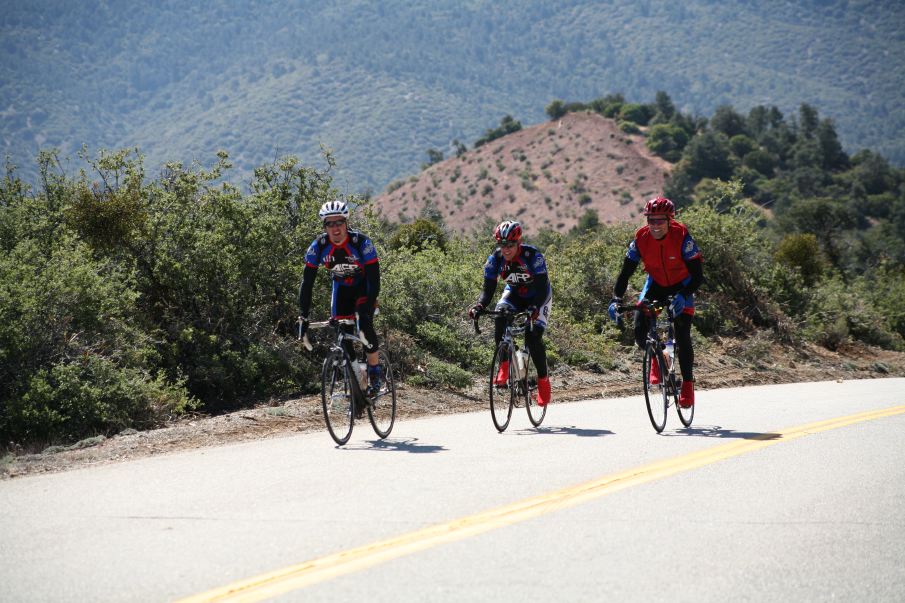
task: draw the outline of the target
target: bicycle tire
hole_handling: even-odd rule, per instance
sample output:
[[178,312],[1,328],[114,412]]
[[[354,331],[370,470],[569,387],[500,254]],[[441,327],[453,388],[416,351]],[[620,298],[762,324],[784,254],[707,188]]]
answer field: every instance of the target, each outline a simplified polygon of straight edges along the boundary
[[537,392],[538,387],[537,382],[538,379],[537,374],[536,367],[530,354],[528,354],[526,360],[526,371],[524,379],[519,380],[519,393],[523,398],[530,422],[534,427],[539,427],[545,418],[547,407],[538,405]]
[[[647,411],[651,424],[657,433],[661,433],[665,427],[666,422],[668,402],[667,389],[665,385],[666,374],[665,367],[661,352],[652,344],[648,344],[643,355],[642,368],[642,378]],[[650,384],[649,379],[651,362],[657,362],[660,369],[661,380],[659,384]]]
[[688,428],[692,425],[694,414],[695,405],[694,404],[690,407],[686,408],[682,407],[678,402],[678,395],[676,395],[675,404],[680,420],[684,427]]
[[378,350],[378,363],[380,367],[383,380],[378,394],[368,400],[368,416],[375,433],[382,439],[388,437],[394,425],[397,405],[396,398],[395,382],[393,376],[392,366],[387,355],[383,350]]
[[489,386],[490,409],[494,426],[501,433],[507,428],[510,421],[515,400],[515,390],[509,384],[513,382],[514,363],[510,360],[509,367],[509,377],[505,386],[497,386],[494,382],[499,369],[501,358],[507,354],[509,359],[513,359],[513,350],[511,345],[502,341],[495,351],[490,369]]
[[331,436],[338,445],[344,445],[350,438],[354,423],[354,416],[353,409],[355,394],[353,389],[351,369],[348,364],[342,356],[330,355],[325,359],[322,371],[322,408],[326,425]]
[[694,416],[695,404],[688,408],[683,408],[679,403],[681,380],[678,376],[674,377],[673,387],[674,403],[682,425],[687,428],[691,426]]

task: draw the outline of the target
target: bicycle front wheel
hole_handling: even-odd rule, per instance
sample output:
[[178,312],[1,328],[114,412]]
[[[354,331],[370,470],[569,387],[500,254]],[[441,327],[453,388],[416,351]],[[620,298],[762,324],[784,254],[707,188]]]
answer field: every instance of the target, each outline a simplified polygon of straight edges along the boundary
[[342,356],[330,355],[324,362],[322,373],[322,407],[326,424],[329,432],[334,441],[339,445],[344,445],[349,439],[351,435],[354,421],[353,414],[354,396],[351,369]]
[[[512,371],[516,369],[513,363],[508,361],[513,357],[512,347],[505,342],[501,342],[494,354],[490,369],[489,388],[490,406],[492,418],[494,425],[499,432],[505,431],[510,421],[515,398],[515,389],[509,385],[515,382]],[[503,363],[508,363],[508,369],[503,371],[500,376],[500,368]],[[505,381],[496,382],[498,376],[504,377]]]
[[376,395],[369,399],[368,411],[369,419],[376,434],[382,439],[387,437],[393,428],[396,412],[396,393],[393,375],[392,366],[387,355],[383,350],[378,350],[378,363],[381,375],[381,385]]
[[529,353],[526,359],[526,371],[525,378],[519,381],[519,392],[523,397],[524,403],[529,417],[529,421],[536,427],[540,426],[544,419],[546,413],[547,407],[538,405],[537,390],[538,386],[537,384],[538,380],[537,371],[532,358]]
[[[667,376],[662,355],[654,344],[649,344],[645,349],[642,365],[644,393],[650,422],[658,434],[665,428],[668,402],[667,389],[664,382]],[[655,385],[650,382],[650,371],[652,363],[657,363],[659,369],[660,383]]]
[[695,407],[693,406],[684,409],[679,403],[681,384],[681,379],[678,374],[673,373],[671,376],[672,382],[673,398],[675,406],[681,422],[686,428],[691,426],[693,420]]

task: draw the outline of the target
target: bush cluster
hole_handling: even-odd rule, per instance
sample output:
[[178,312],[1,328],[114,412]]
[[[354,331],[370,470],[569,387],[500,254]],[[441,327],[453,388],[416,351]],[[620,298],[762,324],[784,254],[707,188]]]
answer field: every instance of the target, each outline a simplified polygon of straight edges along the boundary
[[[0,187],[0,446],[44,445],[150,426],[192,409],[215,413],[277,395],[318,390],[320,357],[301,352],[294,338],[299,280],[307,246],[322,229],[316,214],[321,203],[339,197],[331,179],[332,157],[323,171],[303,166],[292,156],[258,168],[244,190],[229,182],[230,158],[222,152],[213,166],[170,164],[156,177],[148,177],[137,150],[83,154],[84,167],[76,177],[66,175],[53,151],[39,156],[40,188],[31,190],[8,168]],[[614,94],[588,104],[551,102],[548,114],[589,109],[647,130],[650,146],[667,157],[681,156],[669,185],[682,207],[679,214],[703,249],[706,280],[696,321],[696,337],[729,335],[751,339],[751,357],[760,355],[767,337],[792,342],[806,339],[834,349],[854,340],[895,349],[905,348],[905,218],[905,175],[867,150],[849,158],[839,148],[831,124],[803,105],[800,121],[788,125],[777,111],[756,107],[746,118],[723,106],[708,124],[678,113],[664,93],[654,103],[637,106]],[[493,246],[489,223],[480,237],[451,235],[433,210],[407,226],[375,219],[364,199],[349,196],[356,209],[351,222],[374,240],[381,261],[382,289],[377,326],[403,380],[430,387],[464,388],[487,369],[492,351],[490,323],[477,338],[465,313],[482,288],[482,267]],[[589,209],[570,233],[525,230],[546,256],[555,298],[547,338],[550,363],[610,370],[632,341],[605,320],[606,308],[634,225],[606,225]],[[316,284],[312,319],[325,318],[329,310],[330,279],[321,274]],[[487,140],[522,127],[508,116]],[[644,276],[640,270],[632,279],[630,294],[640,291]]]

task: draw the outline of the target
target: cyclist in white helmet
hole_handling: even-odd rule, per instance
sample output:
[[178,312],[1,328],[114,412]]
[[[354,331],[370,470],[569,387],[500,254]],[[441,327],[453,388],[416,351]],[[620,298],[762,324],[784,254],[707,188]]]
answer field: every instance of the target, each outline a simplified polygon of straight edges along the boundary
[[[496,306],[497,311],[507,308],[515,311],[532,310],[533,328],[525,332],[525,342],[537,371],[538,381],[538,405],[546,406],[551,398],[551,393],[545,347],[542,337],[547,324],[552,304],[552,291],[543,254],[536,247],[521,243],[522,227],[518,221],[505,220],[494,229],[494,236],[499,246],[488,258],[484,267],[484,284],[481,296],[469,311],[469,316],[473,319],[484,310],[491,300],[500,278],[507,284]],[[509,360],[505,359],[500,365],[499,373],[495,378],[496,383],[505,383],[509,372]],[[497,318],[495,326],[495,342],[499,344],[506,326],[505,319]]]
[[367,341],[365,348],[367,353],[369,380],[368,395],[373,395],[380,390],[381,377],[377,354],[379,341],[372,322],[380,289],[380,274],[378,257],[374,245],[366,235],[348,228],[347,222],[350,214],[347,204],[339,200],[325,202],[318,212],[324,226],[324,232],[316,237],[307,250],[304,269],[299,292],[301,335],[307,330],[313,286],[318,268],[322,266],[331,273],[333,280],[331,315],[332,319],[349,319],[358,313],[360,331]]

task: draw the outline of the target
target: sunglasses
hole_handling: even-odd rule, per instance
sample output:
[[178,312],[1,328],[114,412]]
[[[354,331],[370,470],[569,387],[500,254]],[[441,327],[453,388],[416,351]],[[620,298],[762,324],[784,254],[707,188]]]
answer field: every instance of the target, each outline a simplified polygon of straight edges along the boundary
[[668,218],[647,218],[647,222],[650,224],[657,224],[666,223],[668,220]]
[[337,220],[333,221],[325,221],[323,225],[327,228],[331,228],[340,226],[346,224],[346,220]]
[[500,247],[505,248],[512,248],[517,246],[519,242],[515,241],[505,241],[500,243]]

